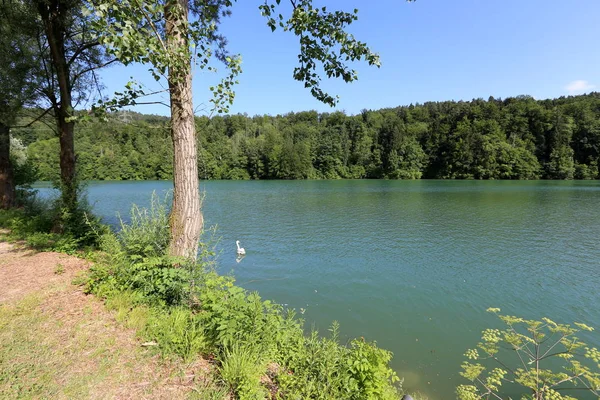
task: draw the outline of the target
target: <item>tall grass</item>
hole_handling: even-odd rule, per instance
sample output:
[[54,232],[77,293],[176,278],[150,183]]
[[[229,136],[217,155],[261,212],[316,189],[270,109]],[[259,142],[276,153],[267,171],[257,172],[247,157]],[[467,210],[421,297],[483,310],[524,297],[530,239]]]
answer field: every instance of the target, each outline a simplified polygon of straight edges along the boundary
[[153,192],[149,208],[141,208],[134,204],[131,208],[130,213],[130,222],[126,223],[119,217],[121,230],[116,235],[123,251],[130,257],[136,258],[159,257],[165,255],[169,244],[169,212],[167,204],[170,194],[167,194],[162,201],[155,192]]
[[255,348],[246,347],[239,344],[235,344],[221,353],[219,372],[222,379],[240,399],[257,400],[267,398],[267,391],[265,387],[261,385],[261,378],[266,372],[266,366],[257,352]]

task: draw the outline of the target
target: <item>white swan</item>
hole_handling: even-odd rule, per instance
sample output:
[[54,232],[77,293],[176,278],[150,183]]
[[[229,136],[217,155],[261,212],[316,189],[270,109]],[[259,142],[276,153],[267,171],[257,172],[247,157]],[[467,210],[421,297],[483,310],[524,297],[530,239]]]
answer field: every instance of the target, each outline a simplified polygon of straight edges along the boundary
[[246,253],[245,249],[241,247],[240,248],[240,244],[239,240],[236,241],[237,249],[237,254],[240,255],[245,255]]

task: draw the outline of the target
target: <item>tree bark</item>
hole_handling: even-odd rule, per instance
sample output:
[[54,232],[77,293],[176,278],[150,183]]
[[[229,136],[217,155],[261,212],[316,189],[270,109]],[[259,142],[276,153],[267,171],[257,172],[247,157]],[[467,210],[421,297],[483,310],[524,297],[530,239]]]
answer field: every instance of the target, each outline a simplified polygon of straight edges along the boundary
[[15,197],[15,190],[13,178],[13,172],[10,157],[10,130],[8,126],[0,122],[0,208],[4,209],[8,209],[14,205]]
[[[193,109],[192,90],[191,61],[190,57],[178,57],[179,61],[174,63],[169,70],[169,80],[171,115],[171,133],[174,147],[173,174],[174,188],[173,203],[170,216],[170,225],[171,239],[169,247],[169,255],[196,259],[197,255],[198,245],[203,225],[203,218],[200,206],[200,201],[195,128]],[[169,49],[180,49],[185,54],[189,54],[189,47],[187,36],[188,8],[187,0],[170,0],[165,7],[166,27],[166,44]]]
[[77,207],[77,193],[76,170],[76,161],[74,145],[74,122],[66,122],[72,114],[61,108],[58,120],[59,132],[60,154],[61,186],[61,194],[62,202],[69,212],[73,212]]
[[75,173],[74,127],[71,86],[70,73],[65,51],[65,35],[66,29],[64,25],[71,6],[65,0],[38,0],[38,8],[44,27],[59,87],[60,102],[53,102],[59,136],[60,150],[61,188],[61,197],[63,205],[70,213],[77,208],[77,195]]

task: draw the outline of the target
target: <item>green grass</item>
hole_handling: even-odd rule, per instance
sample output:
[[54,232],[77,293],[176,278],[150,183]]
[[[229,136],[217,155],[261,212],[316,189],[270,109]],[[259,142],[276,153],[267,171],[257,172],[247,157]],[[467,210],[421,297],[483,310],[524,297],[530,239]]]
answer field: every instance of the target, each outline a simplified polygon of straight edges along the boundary
[[[190,389],[177,383],[185,373],[186,363],[162,361],[140,346],[132,336],[132,332],[119,327],[112,318],[93,297],[88,297],[75,306],[69,305],[73,291],[69,284],[64,286],[33,294],[16,303],[10,304],[0,304],[0,399],[54,399],[113,398],[134,395],[134,397],[184,398]],[[204,377],[198,376],[200,382]]]
[[[39,295],[33,295],[16,304],[0,306],[0,371],[0,398],[12,399],[75,397],[80,398],[89,397],[89,388],[94,380],[100,379],[101,374],[90,376],[78,374],[70,368],[69,354],[73,352],[79,353],[88,350],[84,334],[77,330],[73,331],[74,336],[73,347],[59,351],[61,344],[58,339],[49,334],[48,325],[61,329],[60,321],[50,321],[48,316],[43,314],[40,309],[41,299]],[[94,347],[96,351],[104,347],[96,343]]]

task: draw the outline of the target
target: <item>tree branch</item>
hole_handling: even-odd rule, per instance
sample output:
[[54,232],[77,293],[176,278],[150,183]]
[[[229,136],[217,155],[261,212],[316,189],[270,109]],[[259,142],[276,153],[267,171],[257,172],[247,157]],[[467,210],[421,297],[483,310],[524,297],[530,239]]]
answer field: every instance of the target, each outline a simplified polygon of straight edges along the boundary
[[98,41],[93,41],[95,42],[90,42],[83,44],[76,50],[67,63],[68,66],[70,66],[81,53],[86,50],[100,44]]
[[147,105],[158,104],[163,105],[168,108],[170,108],[170,105],[160,101],[157,101],[153,102],[135,102],[132,104],[133,106],[140,105]]
[[165,52],[168,52],[168,50],[154,23],[147,13],[146,12],[143,7],[139,2],[140,1],[136,1],[141,11],[144,15],[144,16],[150,25],[155,35],[161,44]]
[[72,81],[72,85],[75,85],[75,82],[83,75],[91,71],[105,67],[113,63],[118,61],[119,60],[115,58],[103,64],[84,69],[73,76]]
[[27,128],[31,126],[35,123],[42,119],[45,115],[53,109],[53,106],[48,107],[45,111],[32,121],[29,123],[25,125],[21,126],[15,126],[12,128]]
[[[47,61],[45,55],[45,50],[40,39],[42,37],[39,31],[37,37],[38,48],[40,56],[45,73],[44,77],[48,86],[48,90],[54,91],[54,76],[48,68]],[[45,91],[41,90],[42,94]]]

